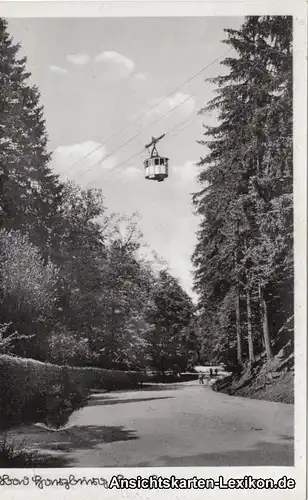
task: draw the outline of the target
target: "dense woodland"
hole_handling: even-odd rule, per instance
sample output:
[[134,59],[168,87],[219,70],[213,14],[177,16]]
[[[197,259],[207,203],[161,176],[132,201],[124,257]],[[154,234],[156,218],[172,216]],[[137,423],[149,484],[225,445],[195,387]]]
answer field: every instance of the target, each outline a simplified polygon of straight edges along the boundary
[[189,327],[195,314],[191,299],[165,268],[156,272],[151,264],[140,257],[143,242],[134,216],[127,218],[108,213],[101,190],[85,190],[71,183],[63,183],[49,166],[50,156],[47,151],[48,141],[38,88],[29,83],[29,74],[26,69],[26,58],[19,58],[19,45],[14,42],[7,30],[7,22],[0,20],[0,214],[1,218],[0,241],[0,316],[1,352],[62,364],[87,365],[108,368],[140,370],[149,367],[161,372],[185,370],[194,359],[193,332]]
[[271,360],[282,340],[283,325],[288,324],[283,335],[292,336],[293,294],[293,200],[292,117],[292,18],[284,16],[266,17],[247,17],[240,31],[225,29],[227,36],[224,42],[234,51],[223,62],[227,72],[211,81],[216,85],[217,96],[199,112],[205,115],[216,110],[218,118],[217,126],[207,127],[200,142],[206,149],[206,153],[199,163],[199,181],[202,189],[193,198],[196,211],[202,217],[193,259],[195,266],[195,288],[199,295],[199,319],[201,327],[203,357],[216,358],[240,367],[246,363],[253,364],[258,354],[265,349],[267,360]]
[[124,219],[107,211],[102,191],[95,189],[84,189],[74,184],[62,182],[49,165],[48,140],[38,88],[30,84],[25,58],[19,58],[19,45],[12,40],[4,20],[0,20],[0,322],[0,352],[57,363],[133,370],[154,369],[163,374],[167,371],[184,371],[197,362],[220,362],[239,367],[248,359],[252,364],[256,355],[265,349],[269,361],[273,355],[273,343],[279,330],[293,314],[292,85],[292,19],[288,17],[248,17],[240,31],[227,30],[227,42],[237,53],[223,62],[228,74],[216,78],[217,96],[201,110],[206,124],[206,112],[217,110],[218,126],[206,129],[200,142],[206,155],[198,162],[200,191],[193,196],[193,205],[201,220],[193,259],[196,289],[199,298],[197,307],[166,267],[159,270],[140,256],[143,243],[135,217]]

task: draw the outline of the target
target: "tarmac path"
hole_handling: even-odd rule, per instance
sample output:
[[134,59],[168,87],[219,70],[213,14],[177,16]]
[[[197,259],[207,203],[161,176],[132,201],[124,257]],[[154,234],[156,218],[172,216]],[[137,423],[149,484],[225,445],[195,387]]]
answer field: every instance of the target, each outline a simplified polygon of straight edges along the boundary
[[53,453],[66,463],[61,466],[88,467],[109,467],[224,466],[293,466],[293,405],[236,397],[215,392],[209,387],[201,385],[196,382],[154,385],[135,391],[121,391],[106,393],[93,393],[87,406],[74,413],[65,427],[58,431],[48,430],[37,425],[21,429],[23,437],[35,448],[46,453]]

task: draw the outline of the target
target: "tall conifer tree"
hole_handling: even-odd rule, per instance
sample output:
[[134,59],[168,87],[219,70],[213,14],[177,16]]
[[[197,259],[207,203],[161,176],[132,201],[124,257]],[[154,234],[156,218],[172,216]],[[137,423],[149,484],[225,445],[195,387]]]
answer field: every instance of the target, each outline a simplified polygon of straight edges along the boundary
[[[217,95],[200,113],[216,110],[218,114],[218,126],[207,128],[202,143],[209,151],[199,164],[201,170],[199,179],[202,189],[193,199],[198,212],[202,219],[196,248],[193,259],[196,267],[195,276],[195,286],[200,295],[200,307],[210,312],[214,320],[208,324],[206,335],[213,334],[219,305],[230,289],[234,286],[237,328],[238,358],[241,358],[239,318],[245,331],[248,342],[246,350],[252,363],[254,359],[255,332],[261,329],[268,359],[272,358],[272,341],[278,329],[292,311],[293,249],[292,150],[292,18],[285,16],[247,17],[240,30],[226,30],[228,37],[225,41],[236,52],[236,56],[227,58],[222,62],[229,69],[229,73],[213,80],[218,86]],[[289,303],[288,311],[283,311],[282,303],[286,295]]]

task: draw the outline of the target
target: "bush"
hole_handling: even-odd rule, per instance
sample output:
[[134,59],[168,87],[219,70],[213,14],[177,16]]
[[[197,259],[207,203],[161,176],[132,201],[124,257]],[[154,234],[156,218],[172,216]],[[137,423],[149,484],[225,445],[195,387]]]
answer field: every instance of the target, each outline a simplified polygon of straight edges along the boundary
[[8,439],[7,436],[0,436],[0,468],[6,469],[9,468],[32,468],[43,467],[47,468],[54,467],[62,467],[67,466],[67,461],[66,457],[48,454],[39,453],[38,450],[34,450],[28,446],[26,441],[17,442],[13,439]]
[[91,359],[91,355],[88,344],[88,339],[84,338],[79,338],[69,333],[63,329],[59,328],[57,333],[53,332],[48,339],[48,361],[61,365],[68,364],[78,365],[81,366],[87,363],[87,361]]
[[58,427],[65,424],[71,413],[85,404],[90,389],[103,389],[107,390],[137,388],[141,381],[146,377],[140,373],[115,371],[96,368],[61,366],[40,362],[36,360],[0,355],[0,429],[6,429],[10,427],[25,423],[41,422]]
[[26,236],[17,231],[8,232],[4,230],[0,230],[0,241],[1,251],[0,258],[1,280],[1,289],[6,306],[10,311],[14,320],[17,314],[48,318],[53,312],[56,294],[56,285],[58,277],[58,271],[52,263],[44,264],[39,249],[32,244]]
[[[46,423],[50,423],[54,418],[56,426],[58,421],[65,421],[72,411],[68,411],[68,404],[71,399],[71,389],[64,379],[60,367],[55,366],[28,359],[24,359],[7,356],[0,356],[0,428],[7,428],[22,423],[27,423],[40,421]],[[86,395],[86,391],[85,387],[79,386],[83,389],[83,400]]]
[[165,383],[184,382],[196,380],[198,379],[198,373],[194,372],[181,372],[178,377],[178,375],[174,373],[170,372],[166,372],[165,374],[162,374],[158,372],[152,372],[147,376],[149,376],[149,380],[152,382],[159,383]]
[[5,468],[11,463],[20,465],[20,463],[25,463],[27,459],[27,453],[26,448],[25,441],[21,443],[17,443],[13,440],[9,441],[6,436],[0,440],[0,467]]
[[45,264],[38,248],[30,242],[29,238],[18,231],[12,231],[0,230],[0,316],[2,321],[9,324],[9,328],[4,332],[5,336],[18,332],[22,336],[32,336],[31,342],[24,341],[11,344],[10,351],[19,356],[32,356],[44,360],[47,347],[45,337],[56,317],[58,270],[51,262]]

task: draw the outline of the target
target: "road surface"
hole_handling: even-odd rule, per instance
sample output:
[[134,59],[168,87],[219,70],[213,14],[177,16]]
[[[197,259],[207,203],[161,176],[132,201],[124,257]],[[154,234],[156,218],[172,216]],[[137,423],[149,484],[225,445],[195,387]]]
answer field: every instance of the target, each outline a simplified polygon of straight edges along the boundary
[[231,396],[215,392],[210,387],[199,385],[196,381],[171,385],[158,385],[140,390],[108,393],[94,393],[87,406],[73,414],[64,429],[57,431],[51,431],[35,426],[30,426],[24,438],[29,439],[34,447],[43,448],[46,453],[52,452],[65,461],[64,466],[87,467],[98,467],[195,466],[293,466],[293,405],[284,404]]

